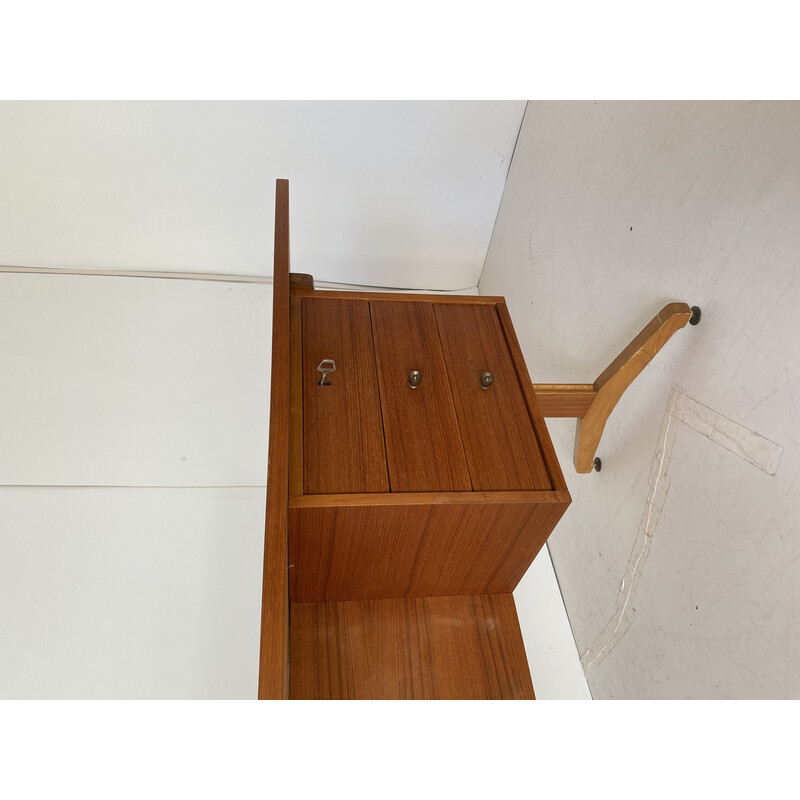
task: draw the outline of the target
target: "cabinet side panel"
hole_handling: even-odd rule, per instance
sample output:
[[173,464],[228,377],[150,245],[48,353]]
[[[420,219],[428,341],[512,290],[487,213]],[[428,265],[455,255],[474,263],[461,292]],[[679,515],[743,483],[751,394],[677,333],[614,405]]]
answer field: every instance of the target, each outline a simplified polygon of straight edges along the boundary
[[289,564],[291,602],[311,602],[512,592],[566,509],[568,501],[524,503],[459,503],[423,505],[350,506],[315,508],[290,508]]
[[567,491],[567,486],[546,425],[514,328],[505,301],[497,302],[496,310],[505,335],[510,354],[516,370],[517,375],[539,443],[542,455],[548,470],[553,487],[556,491]]
[[382,600],[292,605],[291,620],[292,671],[290,697],[297,699],[535,699],[513,599],[510,594],[487,596],[471,596]]
[[[302,355],[304,494],[389,492],[368,302],[360,299],[349,300],[303,297],[302,302],[303,351]],[[318,386],[323,375],[316,368],[325,359],[334,359],[336,370],[328,375],[325,386]]]
[[[407,303],[375,302],[370,305],[391,492],[442,491],[468,491],[472,488],[444,363],[434,311],[431,303]],[[420,384],[412,389],[408,376],[413,369],[423,374]]]
[[[476,491],[531,490],[546,490],[552,487],[496,310],[493,306],[447,305],[435,304],[435,311],[452,392],[473,487]],[[494,374],[494,381],[487,389],[481,388],[480,377],[485,371]]]

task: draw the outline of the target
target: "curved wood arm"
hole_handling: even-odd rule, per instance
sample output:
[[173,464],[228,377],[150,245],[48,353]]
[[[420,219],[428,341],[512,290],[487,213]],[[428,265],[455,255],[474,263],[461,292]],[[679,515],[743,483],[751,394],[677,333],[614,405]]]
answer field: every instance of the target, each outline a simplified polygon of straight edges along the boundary
[[592,385],[580,384],[534,384],[535,389],[543,415],[547,417],[578,417],[574,456],[574,461],[577,472],[587,473],[593,470],[595,456],[606,422],[617,403],[628,387],[672,336],[676,332],[685,326],[692,316],[692,309],[685,303],[670,303],[661,310],[601,374]]
[[692,315],[690,307],[684,303],[672,303],[665,306],[647,325],[594,382],[595,396],[588,410],[582,419],[578,418],[574,458],[576,470],[580,473],[592,472],[594,458],[607,420],[619,400],[628,387],[672,336],[687,324]]

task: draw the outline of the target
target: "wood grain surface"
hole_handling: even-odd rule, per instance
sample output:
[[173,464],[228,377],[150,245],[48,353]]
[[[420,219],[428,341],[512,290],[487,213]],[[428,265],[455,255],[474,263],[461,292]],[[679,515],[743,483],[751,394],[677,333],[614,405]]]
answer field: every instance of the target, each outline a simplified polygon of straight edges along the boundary
[[301,296],[290,291],[290,299],[289,348],[290,352],[289,375],[290,398],[289,419],[289,496],[303,495],[303,401],[302,370],[302,329]]
[[568,493],[566,482],[533,388],[525,360],[507,307],[503,299],[494,306],[500,322],[528,412],[553,489],[560,492]]
[[[435,311],[451,388],[473,488],[477,490],[544,490],[552,487],[496,310],[493,306],[435,304]],[[486,370],[495,375],[494,383],[486,390],[480,386],[480,376]]]
[[[370,308],[390,486],[392,492],[445,491],[468,491],[472,488],[441,348],[436,320],[432,303],[411,303],[371,302]],[[424,377],[415,389],[409,385],[408,373],[418,369]]]
[[289,277],[290,287],[290,291],[296,291],[301,287],[308,290],[314,290],[314,280],[312,275],[304,273],[290,273]]
[[540,408],[544,417],[561,418],[579,418],[584,416],[590,407],[596,395],[596,391],[592,384],[534,384],[533,388]]
[[490,596],[468,596],[291,605],[291,694],[292,699],[535,699],[513,597],[509,593]]
[[[570,503],[568,493],[545,492],[540,501],[418,504],[413,502],[403,505],[393,502],[384,504],[311,507],[291,507],[289,555],[290,595],[292,603],[384,598],[506,593],[513,591]],[[389,495],[392,501],[405,495]]]
[[500,297],[477,295],[454,295],[437,292],[429,294],[394,292],[382,292],[354,290],[336,290],[317,287],[314,291],[314,296],[332,299],[351,299],[356,298],[373,301],[402,302],[448,304],[495,305],[499,300],[503,302],[504,298]]
[[575,470],[580,473],[592,472],[594,458],[607,420],[624,392],[671,337],[687,324],[693,313],[687,303],[671,303],[664,306],[661,310],[599,376],[594,383],[596,395],[590,407],[577,425],[574,455]]
[[271,379],[264,559],[258,694],[259,699],[286,699],[289,689],[289,620],[287,561],[289,427],[289,196],[288,181],[279,179],[276,183],[276,211],[275,226]]
[[[302,368],[304,439],[304,494],[328,493],[388,492],[389,488],[368,301],[359,299],[330,299],[315,297],[302,297],[303,363]],[[329,386],[318,386],[322,376],[317,367],[323,359],[334,359],[337,370],[328,376]]]
[[565,490],[553,491],[475,492],[438,492],[347,494],[319,495],[304,495],[290,498],[289,508],[321,508],[357,506],[430,505],[498,503],[496,504],[520,503],[570,502],[569,492]]

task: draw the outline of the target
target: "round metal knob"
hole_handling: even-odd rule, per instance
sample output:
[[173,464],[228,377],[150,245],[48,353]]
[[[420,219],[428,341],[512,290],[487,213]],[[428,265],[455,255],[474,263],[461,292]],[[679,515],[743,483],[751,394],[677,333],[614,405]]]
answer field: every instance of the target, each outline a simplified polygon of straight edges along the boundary
[[493,383],[495,379],[493,373],[487,371],[480,374],[480,384],[482,389],[488,389]]
[[408,383],[411,388],[417,388],[421,382],[422,378],[422,373],[418,370],[413,370],[408,373]]

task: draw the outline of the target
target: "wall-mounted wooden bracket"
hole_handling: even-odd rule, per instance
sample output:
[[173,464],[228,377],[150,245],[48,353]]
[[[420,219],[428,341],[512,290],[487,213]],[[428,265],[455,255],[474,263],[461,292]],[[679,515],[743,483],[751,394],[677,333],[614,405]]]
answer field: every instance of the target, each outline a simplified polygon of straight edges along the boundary
[[574,462],[578,473],[590,473],[595,467],[595,455],[607,420],[624,392],[672,336],[689,322],[696,324],[700,317],[700,309],[683,303],[670,303],[659,312],[592,384],[533,384],[544,417],[577,417]]

